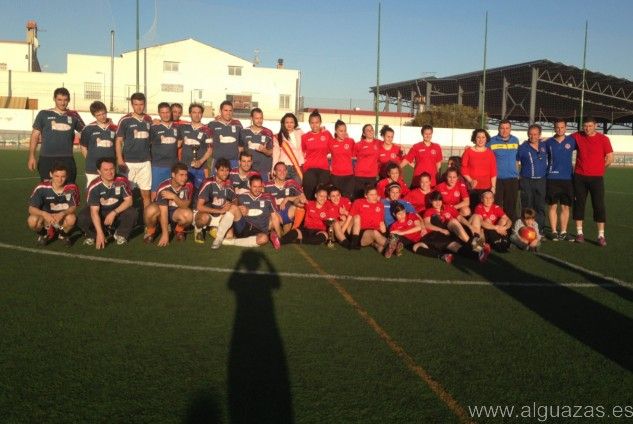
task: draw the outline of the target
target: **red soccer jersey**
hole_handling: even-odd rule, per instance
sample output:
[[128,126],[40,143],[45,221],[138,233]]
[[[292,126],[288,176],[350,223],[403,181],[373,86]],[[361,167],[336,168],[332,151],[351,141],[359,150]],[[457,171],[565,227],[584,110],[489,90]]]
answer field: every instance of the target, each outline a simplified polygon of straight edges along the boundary
[[303,228],[321,231],[326,231],[327,227],[325,221],[329,218],[335,218],[335,210],[326,202],[320,208],[315,201],[311,200],[306,203],[305,208],[305,216],[303,224]]
[[607,154],[612,153],[613,151],[609,138],[601,133],[597,133],[590,137],[581,132],[572,133],[572,136],[576,141],[577,145],[577,156],[575,166],[575,173],[586,176],[603,176],[605,171],[604,161]]
[[354,140],[350,138],[346,138],[340,141],[332,138],[329,142],[329,150],[331,154],[331,174],[335,176],[349,176],[354,174],[352,158],[354,154]]
[[313,168],[317,169],[328,170],[329,172],[329,165],[327,157],[329,150],[329,144],[333,138],[330,132],[326,130],[322,130],[318,133],[310,132],[302,135],[301,142],[301,148],[304,155],[305,161],[303,165],[303,172]]
[[404,196],[404,200],[405,200],[412,204],[416,211],[419,213],[423,212],[427,206],[426,196],[430,193],[423,193],[419,187],[408,192],[406,196]]
[[[392,182],[389,178],[384,178],[379,181],[376,186],[377,191],[381,199],[382,198],[386,198],[385,190],[388,185]],[[401,197],[405,196],[411,191],[401,176],[397,182],[401,189]]]
[[[420,217],[418,215],[411,213],[406,215],[405,220],[401,222],[396,220],[390,227],[390,232],[397,231],[404,231],[409,230],[415,227],[417,221],[420,221]],[[422,237],[422,232],[418,230],[417,232],[406,234],[402,236],[410,240],[411,242],[416,243],[420,241]]]
[[369,229],[380,230],[380,223],[383,222],[384,214],[384,205],[380,201],[373,203],[368,202],[365,198],[361,198],[354,201],[352,205],[350,215],[354,216],[359,215],[361,222],[361,229]]
[[413,145],[405,157],[406,160],[410,163],[415,164],[413,175],[415,177],[425,172],[429,173],[431,176],[431,185],[435,187],[437,179],[437,164],[442,161],[442,151],[440,145],[436,143],[431,143],[428,147],[424,142],[420,142]]
[[435,215],[439,216],[440,220],[444,224],[448,223],[451,219],[458,218],[459,213],[456,209],[451,206],[447,205],[442,205],[442,209],[438,212],[436,209],[432,208],[427,209],[424,213],[424,218],[431,217],[435,216]]
[[496,225],[497,223],[505,214],[504,210],[500,206],[496,204],[492,205],[489,210],[486,210],[483,204],[481,203],[476,206],[474,213],[482,216],[483,220],[489,220],[491,224]]
[[378,151],[380,142],[375,139],[371,141],[362,140],[355,144],[354,149],[354,155],[356,158],[356,162],[354,175],[358,177],[369,178],[374,178],[378,176],[378,157],[379,153]]
[[379,166],[383,166],[390,162],[398,164],[402,161],[403,155],[400,145],[392,144],[388,150],[385,147],[384,142],[381,142],[378,150],[379,156],[378,155]]
[[345,216],[349,215],[352,206],[351,201],[347,198],[342,196],[338,204],[335,204],[329,200],[328,201],[333,211],[334,216],[333,217],[337,219],[340,219]]
[[469,194],[466,185],[458,181],[451,189],[446,182],[438,184],[434,189],[442,194],[443,204],[453,206],[463,201],[464,199],[469,198]]
[[461,171],[463,175],[468,175],[471,179],[478,180],[475,189],[490,189],[492,186],[492,177],[497,177],[497,172],[496,159],[494,153],[489,148],[481,152],[477,151],[472,148],[467,148],[462,155],[462,166]]

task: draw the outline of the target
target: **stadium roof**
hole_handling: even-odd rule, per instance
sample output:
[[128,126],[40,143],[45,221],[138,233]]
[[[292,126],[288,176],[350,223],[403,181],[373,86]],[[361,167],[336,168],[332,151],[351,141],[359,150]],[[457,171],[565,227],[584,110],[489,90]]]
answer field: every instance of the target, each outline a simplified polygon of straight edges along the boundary
[[[507,119],[522,122],[549,121],[558,117],[574,121],[579,118],[582,92],[583,70],[576,67],[545,60],[539,60],[489,69],[486,74],[485,111],[491,119]],[[428,77],[382,85],[380,87],[380,101],[388,111],[390,105],[396,105],[400,111],[402,107],[415,109],[421,104],[432,105],[455,104],[459,103],[474,107],[480,107],[480,84],[484,78],[482,70],[440,78]],[[585,74],[584,106],[583,115],[591,115],[606,123],[625,124],[633,124],[633,82],[626,79],[587,70]],[[376,89],[374,85],[369,91],[375,93]]]

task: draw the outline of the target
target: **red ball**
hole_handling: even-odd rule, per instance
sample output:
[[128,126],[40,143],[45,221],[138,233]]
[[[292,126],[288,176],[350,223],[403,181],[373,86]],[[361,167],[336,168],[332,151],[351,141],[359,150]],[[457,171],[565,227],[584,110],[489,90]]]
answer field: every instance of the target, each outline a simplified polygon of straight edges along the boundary
[[537,239],[537,235],[536,230],[532,227],[527,226],[523,226],[519,231],[519,236],[523,239],[530,243]]

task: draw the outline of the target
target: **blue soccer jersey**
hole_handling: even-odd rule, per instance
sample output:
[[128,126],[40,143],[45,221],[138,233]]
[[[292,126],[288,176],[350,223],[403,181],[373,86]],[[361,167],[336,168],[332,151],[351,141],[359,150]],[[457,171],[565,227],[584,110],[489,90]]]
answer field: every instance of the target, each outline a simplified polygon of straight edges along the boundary
[[194,188],[192,183],[188,181],[181,187],[177,190],[173,187],[171,178],[162,182],[159,186],[156,193],[156,204],[166,206],[171,210],[175,210],[178,206],[173,200],[167,199],[162,196],[162,193],[166,191],[173,193],[181,199],[184,200],[191,200],[194,192]]
[[545,141],[545,144],[548,157],[547,179],[566,180],[571,180],[573,175],[573,166],[572,159],[573,153],[576,149],[576,142],[574,138],[568,135],[560,142],[553,137]]
[[[182,161],[188,165],[194,160],[194,148],[196,151],[196,155],[197,159],[201,159],[208,149],[212,147],[213,141],[211,131],[208,126],[201,125],[195,129],[191,124],[183,124],[178,127],[179,133],[179,137],[182,141]],[[204,167],[206,162],[201,166]]]
[[232,184],[229,180],[221,181],[216,178],[206,178],[199,189],[198,199],[203,199],[205,206],[214,209],[221,209],[227,203],[233,202],[236,198],[236,196]]
[[490,138],[490,141],[485,145],[491,149],[495,156],[497,167],[497,177],[500,179],[511,179],[516,178],[519,176],[516,164],[516,158],[519,145],[519,141],[515,136],[511,136],[506,140],[497,135]]
[[117,133],[117,137],[123,137],[123,157],[126,162],[137,163],[145,162],[151,160],[150,145],[150,127],[153,119],[148,115],[144,115],[140,121],[131,114],[127,114],[119,121]]
[[110,186],[107,186],[100,177],[92,181],[88,187],[87,202],[88,206],[99,206],[101,212],[108,213],[116,208],[128,197],[132,195],[130,184],[127,178],[121,176],[117,176]]
[[269,193],[263,193],[259,196],[255,197],[250,193],[247,193],[238,195],[238,204],[247,208],[247,214],[245,218],[248,223],[257,228],[263,232],[268,232],[270,218],[272,214],[278,210],[274,199]]
[[150,126],[150,133],[151,157],[151,165],[155,167],[171,168],[178,160],[178,146],[177,142],[178,138],[178,131],[176,127],[172,125],[168,127],[162,123]]
[[282,201],[287,197],[293,197],[298,196],[303,193],[302,187],[293,179],[287,179],[280,185],[276,184],[274,181],[270,181],[265,184],[264,188],[265,192],[270,194],[275,200],[277,205],[281,204]]
[[61,114],[52,109],[50,110],[43,110],[38,113],[32,127],[41,132],[41,146],[40,155],[46,157],[69,157],[73,156],[73,147],[75,131],[80,132],[84,127],[84,122],[76,111],[67,111]]
[[210,128],[213,141],[213,148],[212,157],[216,160],[222,158],[229,160],[238,160],[239,150],[240,135],[243,128],[239,120],[235,120],[235,119],[226,124],[217,120],[212,121],[207,125]]
[[260,131],[256,133],[250,128],[246,128],[241,131],[240,140],[240,144],[244,149],[252,154],[253,161],[252,168],[262,175],[267,175],[271,172],[272,166],[272,155],[267,155],[258,150],[262,146],[266,149],[273,149],[273,132],[267,128],[264,128]]
[[67,210],[71,207],[78,205],[80,200],[79,189],[75,184],[67,184],[59,191],[55,191],[50,181],[45,181],[38,184],[33,191],[29,200],[29,205],[43,211],[50,213],[55,213]]
[[544,142],[539,141],[537,149],[533,149],[527,140],[520,145],[515,159],[520,162],[521,165],[520,176],[524,178],[536,179],[545,177],[547,170],[547,155]]
[[85,169],[88,174],[97,174],[96,162],[101,158],[108,157],[112,158],[115,157],[115,142],[117,127],[109,119],[103,127],[99,123],[94,122],[84,128],[81,134],[80,141],[80,145],[87,149],[87,154],[85,162]]

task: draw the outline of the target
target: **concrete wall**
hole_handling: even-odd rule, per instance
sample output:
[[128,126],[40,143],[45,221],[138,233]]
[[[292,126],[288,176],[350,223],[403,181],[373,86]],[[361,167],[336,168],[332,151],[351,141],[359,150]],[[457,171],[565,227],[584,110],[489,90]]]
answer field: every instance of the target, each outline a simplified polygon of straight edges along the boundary
[[28,60],[29,48],[28,44],[19,42],[0,42],[0,63],[6,64],[6,70],[19,71],[28,72]]

